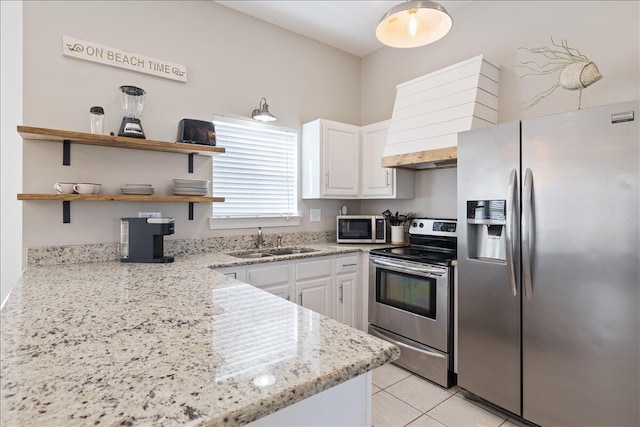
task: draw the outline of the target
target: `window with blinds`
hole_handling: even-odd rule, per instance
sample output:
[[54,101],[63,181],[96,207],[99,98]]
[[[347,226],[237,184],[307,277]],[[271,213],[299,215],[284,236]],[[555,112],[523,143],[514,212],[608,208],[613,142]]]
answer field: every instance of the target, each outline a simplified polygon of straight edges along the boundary
[[243,220],[253,220],[243,226],[269,225],[255,220],[261,218],[275,220],[274,225],[287,225],[286,222],[298,217],[296,180],[297,164],[297,132],[272,126],[226,118],[214,120],[217,144],[225,148],[226,152],[213,158],[213,197],[225,197],[225,203],[215,203],[213,207],[212,228],[236,228],[228,223],[237,222],[241,228]]

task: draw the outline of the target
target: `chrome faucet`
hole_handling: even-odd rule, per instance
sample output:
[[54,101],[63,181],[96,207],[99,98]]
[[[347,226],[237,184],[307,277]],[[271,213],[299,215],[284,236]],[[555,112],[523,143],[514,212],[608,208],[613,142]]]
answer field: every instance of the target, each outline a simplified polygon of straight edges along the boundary
[[282,236],[278,236],[277,239],[277,247],[280,248],[282,247]]
[[262,249],[263,247],[263,236],[262,232],[261,227],[258,227],[258,231],[257,244],[258,249]]

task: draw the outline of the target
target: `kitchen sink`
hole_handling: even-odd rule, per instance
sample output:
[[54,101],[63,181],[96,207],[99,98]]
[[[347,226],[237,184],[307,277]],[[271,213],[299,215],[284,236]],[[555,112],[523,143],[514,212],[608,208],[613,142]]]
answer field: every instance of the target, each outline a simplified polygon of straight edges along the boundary
[[286,255],[297,254],[313,252],[317,251],[316,249],[306,248],[277,248],[269,251],[268,253],[273,255],[275,256],[282,255]]
[[237,258],[250,259],[260,258],[298,254],[313,252],[318,251],[315,249],[300,247],[295,247],[293,248],[283,248],[265,249],[257,251],[245,251],[241,252],[229,253],[229,255]]
[[233,253],[228,255],[230,255],[237,258],[251,259],[258,258],[270,257],[275,256],[269,253],[263,252],[250,252],[246,253]]

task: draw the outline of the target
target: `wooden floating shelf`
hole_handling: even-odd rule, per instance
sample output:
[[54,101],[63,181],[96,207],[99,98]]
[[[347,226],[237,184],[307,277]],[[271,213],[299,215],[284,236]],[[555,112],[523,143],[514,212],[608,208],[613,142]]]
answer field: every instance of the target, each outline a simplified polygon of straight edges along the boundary
[[176,142],[157,141],[153,140],[123,137],[93,134],[80,132],[40,128],[25,126],[18,126],[17,129],[23,138],[39,140],[60,143],[67,141],[79,144],[153,151],[169,152],[187,154],[195,154],[211,156],[224,153],[225,149],[222,147]]
[[176,202],[188,203],[188,220],[194,220],[194,203],[223,202],[226,200],[220,197],[198,196],[158,195],[142,195],[94,194],[90,195],[74,194],[46,194],[22,193],[17,195],[18,200],[27,201],[61,201],[63,209],[63,223],[71,223],[70,207],[71,201],[112,202]]
[[[18,133],[25,139],[62,143],[62,164],[69,167],[71,163],[71,143],[78,144],[152,151],[186,154],[188,158],[188,173],[194,173],[193,159],[195,154],[210,156],[224,153],[225,149],[221,147],[177,142],[171,142],[93,134],[80,132],[40,128],[24,126],[17,126]],[[63,210],[63,223],[70,223],[70,205],[72,201],[115,202],[169,202],[188,203],[188,220],[194,220],[194,203],[201,203],[224,202],[225,198],[204,196],[168,195],[94,194],[89,195],[75,194],[35,194],[23,193],[17,195],[18,200],[27,201],[61,201]]]
[[226,200],[220,197],[198,196],[159,195],[124,195],[116,194],[112,195],[106,194],[94,194],[90,195],[74,194],[44,194],[22,193],[17,195],[18,200],[62,201],[111,201],[134,202],[185,202],[194,203],[217,202],[223,202]]
[[382,162],[382,167],[391,167],[407,169],[423,169],[427,168],[434,169],[449,168],[456,167],[457,159],[457,146],[422,151],[420,152],[383,157]]

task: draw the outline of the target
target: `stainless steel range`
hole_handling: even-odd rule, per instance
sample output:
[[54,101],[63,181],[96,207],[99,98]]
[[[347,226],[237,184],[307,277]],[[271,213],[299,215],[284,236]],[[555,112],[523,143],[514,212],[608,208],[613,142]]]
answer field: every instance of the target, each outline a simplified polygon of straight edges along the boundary
[[453,357],[454,334],[453,327],[453,292],[456,273],[457,241],[457,220],[441,219],[414,219],[409,227],[410,245],[399,247],[371,250],[370,255],[369,306],[369,333],[398,345],[401,350],[401,357],[394,363],[445,387],[449,387],[455,384]]

